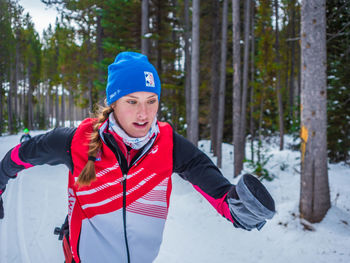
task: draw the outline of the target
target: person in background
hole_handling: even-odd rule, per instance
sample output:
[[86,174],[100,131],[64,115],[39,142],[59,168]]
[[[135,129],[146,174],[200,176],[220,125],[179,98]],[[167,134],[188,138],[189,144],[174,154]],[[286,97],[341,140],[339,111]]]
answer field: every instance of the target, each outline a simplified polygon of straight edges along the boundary
[[30,140],[32,138],[30,134],[29,135],[29,131],[26,127],[23,131],[25,133],[21,136],[20,140],[20,144],[21,143],[25,141]]
[[[165,221],[167,217],[172,186],[171,176],[174,172],[193,185],[194,189],[201,193],[219,213],[236,227],[247,230],[260,229],[275,213],[275,206],[273,198],[258,179],[248,174],[242,176],[236,185],[231,184],[207,156],[189,141],[174,131],[170,124],[156,120],[161,90],[161,84],[157,72],[146,56],[133,52],[121,52],[108,68],[108,77],[106,91],[106,106],[101,108],[95,118],[87,118],[76,128],[57,128],[47,133],[33,137],[30,141],[16,146],[5,155],[0,164],[0,196],[4,191],[9,178],[15,178],[18,172],[36,165],[47,164],[65,164],[69,170],[68,195],[68,220],[69,232],[65,237],[63,243],[66,262],[122,262],[143,263],[152,262],[157,256],[161,245]],[[2,202],[0,208],[3,217]]]

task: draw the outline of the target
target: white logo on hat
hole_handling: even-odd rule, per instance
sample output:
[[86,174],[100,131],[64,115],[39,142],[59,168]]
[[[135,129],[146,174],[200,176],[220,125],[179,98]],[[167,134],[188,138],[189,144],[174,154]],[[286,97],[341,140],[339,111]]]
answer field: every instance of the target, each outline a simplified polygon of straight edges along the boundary
[[155,83],[154,79],[153,74],[154,73],[150,72],[145,71],[144,73],[145,77],[145,83],[147,87],[155,87]]
[[110,99],[111,99],[117,95],[117,92],[115,92],[110,95]]
[[118,90],[114,92],[108,97],[111,99],[120,93],[120,90]]

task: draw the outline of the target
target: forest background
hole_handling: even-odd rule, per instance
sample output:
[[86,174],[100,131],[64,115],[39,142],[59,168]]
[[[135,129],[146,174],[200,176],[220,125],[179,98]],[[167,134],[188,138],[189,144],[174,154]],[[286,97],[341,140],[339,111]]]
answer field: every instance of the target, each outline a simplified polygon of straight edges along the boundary
[[[42,38],[36,30],[31,18],[16,0],[0,0],[0,134],[17,134],[25,127],[31,130],[75,125],[94,111],[96,103],[104,104],[107,68],[120,51],[136,51],[146,54],[159,73],[162,84],[161,106],[158,119],[172,123],[175,129],[195,143],[200,139],[210,139],[213,153],[221,167],[221,142],[234,144],[235,175],[240,174],[244,162],[251,163],[257,175],[267,179],[274,179],[264,167],[269,157],[263,146],[271,138],[279,136],[280,148],[289,147],[296,150],[309,151],[303,145],[302,110],[309,105],[318,104],[317,98],[308,97],[301,108],[302,84],[302,14],[312,16],[312,11],[302,10],[302,2],[295,0],[228,1],[168,0],[40,0],[45,4],[58,10],[60,16],[54,25],[49,25],[42,33]],[[331,0],[322,5],[325,13],[326,51],[326,96],[325,116],[327,138],[326,152],[329,162],[350,162],[350,88],[350,0]],[[285,145],[283,138],[286,133],[296,138],[294,144]],[[252,156],[245,156],[245,143],[250,143]],[[311,3],[319,1],[303,1]],[[301,133],[302,141],[298,140]]]

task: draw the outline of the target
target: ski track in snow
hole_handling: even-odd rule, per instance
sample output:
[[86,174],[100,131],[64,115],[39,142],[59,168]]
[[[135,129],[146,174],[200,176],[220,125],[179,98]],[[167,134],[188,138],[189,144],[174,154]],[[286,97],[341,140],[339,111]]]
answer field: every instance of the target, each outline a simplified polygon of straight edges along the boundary
[[[61,241],[59,241],[57,236],[53,234],[54,227],[61,226],[67,213],[66,204],[67,206],[66,196],[67,174],[68,170],[63,166],[48,166],[44,165],[28,169],[20,172],[15,180],[9,180],[4,196],[4,202],[5,218],[0,221],[0,263],[33,263],[39,262],[62,263],[64,260]],[[0,161],[8,150],[17,144],[20,136],[5,136],[0,138]]]
[[[64,261],[61,241],[58,240],[58,236],[53,234],[55,226],[59,226],[63,223],[66,213],[66,184],[67,170],[62,167],[51,167],[40,172],[41,167],[34,167],[34,173],[29,170],[21,172],[15,180],[10,180],[4,195],[5,218],[0,221],[0,263],[24,263],[49,262],[51,263]],[[53,175],[45,174],[45,170],[53,173]],[[59,193],[57,192],[56,185],[59,186]],[[53,177],[58,177],[59,179],[52,180]],[[46,181],[41,180],[46,177]]]
[[[21,187],[22,181],[19,177],[16,184],[9,183],[6,190],[5,205],[5,219],[2,221],[1,228],[1,259],[4,255],[6,262],[30,262],[23,231],[22,212],[22,196]],[[12,250],[21,251],[21,253],[12,254],[8,252]],[[6,208],[11,207],[11,209],[6,209]]]
[[18,185],[16,193],[18,193],[17,198],[17,217],[16,215],[17,223],[17,233],[19,244],[20,249],[21,253],[20,254],[22,258],[22,262],[31,262],[29,255],[25,238],[24,227],[24,223],[22,199],[23,199],[22,181],[23,181],[22,177],[19,177],[18,180],[19,182],[15,185]]

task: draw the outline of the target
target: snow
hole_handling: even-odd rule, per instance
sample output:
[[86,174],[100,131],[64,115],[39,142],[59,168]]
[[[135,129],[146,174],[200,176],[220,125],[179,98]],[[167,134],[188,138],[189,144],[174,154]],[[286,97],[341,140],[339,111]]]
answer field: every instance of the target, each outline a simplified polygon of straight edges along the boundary
[[[268,222],[261,231],[254,230],[250,232],[234,228],[231,223],[220,216],[200,194],[195,191],[191,185],[174,174],[173,179],[173,190],[168,218],[159,255],[155,261],[157,263],[171,263],[180,262],[184,263],[241,262],[277,262],[290,263],[317,262],[350,262],[350,168],[342,164],[329,164],[329,177],[332,206],[321,223],[311,224],[315,231],[306,231],[298,218],[299,193],[300,187],[300,160],[298,152],[289,150],[279,151],[277,143],[273,140],[265,144],[268,149],[268,153],[273,155],[266,167],[277,177],[272,182],[262,181],[275,199],[277,212],[273,219]],[[21,172],[16,180],[10,180],[4,195],[5,217],[0,223],[0,262],[10,263],[25,262],[64,262],[61,243],[53,233],[54,228],[62,224],[67,213],[67,201],[66,190],[68,169],[64,166],[52,166],[44,165],[31,168]],[[222,173],[233,183],[237,183],[239,178],[233,179],[232,145],[223,144],[224,155]],[[0,137],[0,159],[4,156],[8,150],[17,144],[21,135]],[[209,154],[209,141],[199,141],[200,148]],[[291,138],[286,136],[287,145],[291,142]],[[248,143],[246,156],[250,156]],[[245,171],[249,173],[249,168],[245,166]]]

